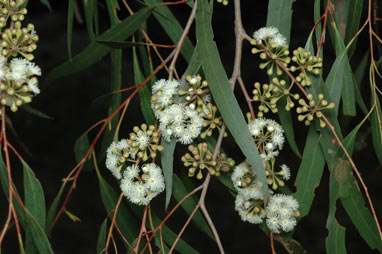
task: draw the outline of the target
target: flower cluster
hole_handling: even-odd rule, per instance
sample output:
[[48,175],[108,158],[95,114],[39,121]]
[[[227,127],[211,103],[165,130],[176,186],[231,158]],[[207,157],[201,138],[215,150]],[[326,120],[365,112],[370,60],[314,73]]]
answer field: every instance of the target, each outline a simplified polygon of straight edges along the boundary
[[[2,36],[0,47],[1,56],[0,57],[0,104],[9,106],[13,112],[17,111],[20,106],[25,103],[31,103],[32,97],[40,93],[37,77],[41,75],[41,69],[30,61],[34,59],[32,52],[37,48],[38,35],[37,37],[33,24],[28,24],[28,26],[23,28],[20,21],[24,20],[24,16],[28,11],[24,8],[20,8],[25,1],[0,1],[0,29]],[[3,31],[1,30],[8,25],[10,19],[13,24]],[[21,58],[17,58],[20,54]]]
[[[310,52],[300,47],[293,51],[292,59],[289,56],[289,52],[285,37],[279,33],[278,29],[274,27],[263,27],[253,34],[254,39],[251,43],[255,46],[251,52],[255,54],[260,53],[260,58],[266,61],[259,66],[261,69],[268,68],[267,72],[271,77],[274,73],[274,66],[276,66],[276,74],[281,75],[283,71],[298,72],[298,74],[291,86],[286,87],[286,81],[273,77],[271,83],[262,85],[258,82],[254,83],[255,88],[253,91],[253,100],[259,102],[258,111],[258,117],[263,117],[264,113],[271,111],[274,113],[278,112],[277,103],[282,97],[287,96],[285,108],[288,111],[293,108],[296,100],[302,107],[297,107],[298,121],[304,121],[306,125],[310,125],[315,116],[319,119],[320,125],[323,129],[326,125],[325,122],[321,119],[322,115],[321,110],[334,108],[334,104],[324,99],[322,94],[318,95],[318,99],[317,104],[313,99],[312,95],[308,94],[307,98],[309,102],[307,104],[304,99],[300,99],[300,95],[291,93],[292,88],[296,83],[302,91],[304,86],[309,86],[313,83],[309,75],[317,75],[321,72],[322,64],[322,60],[320,57],[312,56]],[[296,66],[287,67],[292,60]]]
[[300,214],[298,210],[299,205],[297,201],[292,196],[281,194],[277,194],[272,196],[271,196],[266,209],[266,223],[268,227],[272,232],[276,233],[280,233],[280,231],[288,232],[292,230],[296,225],[296,221],[295,217],[299,216]]
[[138,166],[134,165],[127,167],[123,174],[123,178],[121,181],[121,188],[124,195],[132,202],[139,205],[146,205],[156,196],[165,189],[164,178],[161,169],[154,162],[149,164],[144,164],[140,169]]
[[139,205],[147,205],[153,197],[154,197],[164,190],[164,180],[160,167],[153,163],[145,164],[140,168],[139,164],[146,161],[150,158],[155,159],[157,151],[160,151],[164,148],[159,144],[159,131],[155,126],[143,124],[139,127],[135,125],[129,139],[123,139],[117,142],[114,142],[108,147],[106,155],[106,166],[118,180],[121,180],[121,188],[124,194],[130,201]]
[[163,137],[168,141],[173,137],[183,144],[190,144],[200,134],[203,123],[203,119],[193,107],[177,102],[175,97],[178,95],[178,90],[179,82],[172,80],[167,80],[161,79],[155,83],[155,84],[152,88],[153,95],[151,100],[153,109],[156,117],[158,118],[160,123],[159,126],[162,132]]
[[263,69],[268,68],[267,71],[268,75],[272,75],[274,73],[274,69],[276,69],[276,74],[280,75],[283,73],[279,66],[275,62],[276,58],[282,65],[287,66],[290,62],[288,46],[286,38],[282,35],[276,27],[263,27],[255,32],[253,35],[254,40],[250,43],[255,46],[252,50],[252,53],[255,54],[259,53],[261,59],[265,60],[266,62],[260,64],[259,68]]
[[294,217],[298,216],[298,203],[293,197],[280,194],[273,194],[280,186],[284,186],[284,181],[289,180],[291,174],[288,166],[284,164],[280,166],[280,170],[276,172],[275,167],[276,158],[283,146],[285,140],[282,127],[276,122],[269,119],[260,118],[249,121],[248,127],[258,148],[263,161],[268,185],[273,189],[269,191],[270,200],[266,206],[262,189],[262,183],[258,178],[256,173],[246,161],[236,166],[231,176],[233,185],[237,192],[235,203],[235,208],[238,212],[242,220],[257,224],[261,224],[266,217],[266,223],[269,229],[276,233],[280,233],[280,229],[287,232],[293,229],[297,222]]

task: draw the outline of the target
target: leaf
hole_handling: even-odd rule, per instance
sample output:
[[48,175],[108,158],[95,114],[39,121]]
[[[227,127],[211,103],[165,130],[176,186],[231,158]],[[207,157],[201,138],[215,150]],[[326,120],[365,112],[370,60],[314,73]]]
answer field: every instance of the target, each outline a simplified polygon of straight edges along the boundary
[[[177,202],[180,202],[189,192],[183,184],[180,178],[175,174],[173,176],[173,195]],[[214,240],[215,239],[208,225],[205,220],[200,211],[197,211],[193,217],[192,220],[197,227],[203,232],[207,234],[210,238]],[[189,217],[198,203],[190,197],[184,201],[181,205],[188,215]]]
[[82,160],[88,151],[88,150],[90,146],[88,137],[87,133],[83,133],[76,141],[74,147],[75,161],[78,163]]
[[52,10],[49,0],[40,0],[40,2],[48,8],[51,13],[52,11]]
[[[46,78],[46,82],[48,83],[59,78],[70,75],[85,69],[91,66],[95,63],[99,61],[102,57],[108,54],[112,49],[109,47],[99,43],[92,41],[82,52],[77,55],[73,57],[72,61],[66,62],[55,68],[48,74]],[[124,40],[131,36],[142,24],[149,16],[155,7],[148,7],[139,11],[125,19],[120,23],[112,27],[105,32],[101,35],[97,37],[97,40]]]
[[164,148],[161,152],[161,163],[165,180],[166,190],[166,195],[165,210],[166,208],[166,211],[170,201],[173,188],[173,170],[174,158],[174,154],[176,143],[176,139],[172,138],[170,142],[166,141],[162,136],[161,140],[161,144]]
[[97,0],[83,0],[83,5],[85,13],[85,18],[87,29],[88,34],[91,41],[95,39],[94,28],[93,30],[94,13],[94,9]]
[[24,110],[29,113],[38,117],[50,120],[54,120],[54,118],[36,109],[32,107],[28,104],[24,104],[20,107]]
[[350,65],[348,60],[345,59],[344,74],[343,80],[342,99],[343,114],[349,116],[355,116],[356,114],[356,106],[355,97],[353,75]]
[[45,203],[45,199],[43,189],[39,181],[30,167],[22,160],[23,168],[24,180],[24,184],[25,206],[29,211],[35,218],[38,223],[44,228],[45,226],[46,214]]
[[99,235],[98,233],[97,248],[97,254],[102,254],[105,247],[107,234],[107,217],[103,222],[100,228]]
[[300,218],[301,218],[307,215],[309,211],[313,201],[315,194],[314,192],[316,187],[320,184],[325,164],[320,145],[320,137],[316,131],[314,126],[311,126],[309,130],[303,154],[302,161],[299,168],[296,178],[295,185],[297,190],[294,196],[297,200],[299,204],[299,210],[301,214]]
[[43,229],[39,223],[27,209],[25,209],[26,218],[26,222],[28,230],[32,236],[35,246],[38,251],[38,253],[44,253],[51,254],[54,252],[53,251],[50,244],[48,239]]
[[[24,186],[25,204],[26,209],[28,209],[31,214],[36,220],[43,229],[45,226],[46,215],[45,204],[45,199],[43,190],[41,185],[39,181],[30,167],[23,161]],[[29,224],[26,224],[25,231],[26,231],[25,242],[25,249],[26,253],[37,253],[37,246],[32,232]]]
[[[170,10],[167,6],[160,6],[155,9],[154,16],[168,35],[174,44],[178,43],[178,42],[181,37],[184,30]],[[192,43],[187,36],[182,46],[181,53],[185,60],[189,63],[194,49]],[[145,0],[143,1],[149,5],[159,4],[163,2],[162,0]]]
[[71,62],[72,59],[71,49],[72,39],[73,22],[74,14],[74,10],[75,0],[69,0],[68,3],[68,8],[67,27],[67,37],[68,55]]
[[283,34],[287,39],[289,42],[290,34],[290,30],[292,18],[292,5],[295,0],[270,0],[268,6],[267,23],[266,21],[267,26],[274,26],[278,28],[281,34]]
[[[149,88],[146,83],[138,92],[139,93],[141,108],[145,121],[148,125],[154,125],[155,123],[155,117],[151,107],[151,93]],[[133,51],[133,60],[134,74],[135,84],[137,85],[144,81],[144,78],[139,66],[138,58],[137,57],[136,49],[134,46]]]
[[374,150],[379,161],[382,165],[382,113],[379,99],[378,98],[377,93],[376,95],[376,107],[371,117],[371,123],[372,137]]
[[337,42],[338,48],[342,48],[341,49],[341,53],[338,54],[334,63],[332,66],[325,82],[328,92],[330,96],[330,102],[334,102],[335,106],[333,110],[337,116],[338,111],[344,80],[344,76],[346,61],[348,61],[347,56],[346,50],[343,50],[344,46],[340,35],[337,30],[335,30],[337,38]]
[[[345,37],[344,41],[347,45],[358,31],[362,14],[363,5],[364,1],[362,0],[350,0],[349,3],[349,7],[347,17],[346,28]],[[348,56],[351,57],[356,47],[356,43],[357,39],[354,40],[348,51]]]
[[[288,42],[290,41],[290,35],[292,15],[292,5],[295,0],[280,1],[278,0],[270,0],[268,6],[267,22],[266,26],[273,26],[278,28],[280,32],[284,35]],[[296,144],[295,139],[292,117],[291,112],[285,110],[284,106],[280,106],[278,109],[278,115],[280,119],[281,124],[283,127],[285,135],[292,150],[297,156],[301,158],[301,155]],[[285,105],[287,99],[283,98],[279,101],[279,105]],[[289,77],[282,78],[287,82],[287,86],[289,86]],[[270,81],[272,78],[270,76]]]
[[[122,233],[128,241],[133,241],[139,233],[139,225],[136,219],[130,212],[123,203],[121,203],[118,212],[116,216],[116,222],[120,229]],[[118,201],[118,195],[114,190],[103,178],[97,170],[97,173],[101,195],[101,197],[107,213],[110,213],[115,208]]]
[[59,191],[51,205],[48,211],[48,212],[45,229],[46,234],[49,236],[51,235],[53,221],[56,215],[57,209],[61,199],[63,193],[64,187],[65,189],[66,182],[60,187]]
[[327,223],[328,227],[329,235],[326,240],[326,249],[327,253],[336,254],[343,254],[348,252],[346,252],[345,241],[345,233],[346,229],[342,226],[334,219],[330,219]]
[[260,180],[263,184],[263,192],[266,198],[268,194],[268,188],[266,182],[265,169],[264,171],[263,163],[259,155],[256,145],[253,141],[240,108],[233,93],[226,74],[222,65],[216,45],[213,41],[213,35],[211,23],[211,15],[207,1],[203,0],[198,2],[197,23],[196,29],[198,42],[198,47],[202,63],[203,69],[214,99],[225,123],[241,150],[244,154],[253,168],[256,172]]

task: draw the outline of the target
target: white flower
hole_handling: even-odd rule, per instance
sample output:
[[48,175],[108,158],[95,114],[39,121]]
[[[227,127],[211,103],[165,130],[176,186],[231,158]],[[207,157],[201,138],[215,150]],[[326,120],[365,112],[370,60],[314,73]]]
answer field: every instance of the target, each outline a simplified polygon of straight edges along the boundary
[[272,216],[273,217],[269,217],[266,221],[266,223],[268,227],[272,232],[276,233],[280,233],[280,224],[279,226],[280,219],[278,217]]
[[285,139],[282,133],[283,132],[278,132],[274,134],[273,133],[271,140],[272,138],[272,144],[273,142],[274,146],[279,146],[277,147],[281,150],[283,147],[283,146]]
[[179,141],[183,144],[185,145],[190,144],[192,143],[193,139],[189,130],[187,129],[185,129],[182,136],[179,137]]
[[137,135],[136,141],[138,145],[141,150],[147,147],[150,141],[150,139],[146,133],[147,132],[142,132]]
[[119,150],[123,150],[129,148],[129,144],[128,146],[127,141],[126,139],[124,139],[120,140],[116,145],[116,148]]
[[33,75],[41,76],[41,70],[39,66],[38,66],[34,63],[28,61],[27,70],[28,73],[32,73],[30,74]]
[[290,168],[286,165],[284,164],[280,166],[281,168],[281,172],[280,172],[282,176],[283,180],[289,180],[291,175],[290,172]]
[[153,94],[162,89],[166,84],[166,80],[165,79],[161,79],[157,81],[156,81],[154,85],[152,86],[152,90]]
[[283,34],[277,33],[279,34],[275,34],[272,38],[270,42],[274,44],[277,47],[284,47],[287,43],[285,36],[281,35]]
[[13,58],[10,65],[10,75],[11,79],[17,81],[21,81],[25,79],[26,77],[27,71],[29,70],[29,66],[30,62],[26,59],[22,58]]
[[[5,61],[5,57],[1,55],[0,56],[0,80],[4,80],[5,79],[5,75],[10,71],[8,69]],[[0,53],[2,49],[3,48],[0,48]]]
[[123,176],[124,178],[132,181],[133,180],[139,176],[139,169],[136,165],[132,165],[132,166],[127,167],[123,174]]
[[32,92],[36,95],[40,93],[40,90],[38,86],[37,79],[35,78],[30,78],[32,79],[28,80],[27,85],[28,83],[28,86]]
[[264,216],[265,218],[265,213],[262,213],[258,207],[258,212],[255,212],[255,208],[252,203],[253,199],[249,197],[245,197],[241,194],[240,193],[236,196],[235,203],[235,210],[237,210],[242,220],[245,221],[250,222],[248,223],[258,224],[262,223]]
[[274,36],[279,33],[279,30],[275,27],[263,27],[256,31],[253,36],[255,40],[265,40],[266,38],[270,38]]
[[112,172],[113,176],[117,178],[117,179],[121,179],[121,173],[120,171],[121,167],[119,164],[119,157],[113,154],[108,154],[106,160],[106,167]]
[[296,225],[296,219],[293,217],[288,217],[290,218],[285,218],[281,219],[281,221],[279,223],[283,231],[288,232],[292,230],[293,230],[293,229]]
[[266,209],[268,218],[266,222],[269,229],[276,233],[280,233],[280,229],[286,232],[291,231],[296,225],[296,220],[293,214],[297,211],[298,207],[298,202],[291,196],[286,195],[282,194],[278,194],[271,196]]

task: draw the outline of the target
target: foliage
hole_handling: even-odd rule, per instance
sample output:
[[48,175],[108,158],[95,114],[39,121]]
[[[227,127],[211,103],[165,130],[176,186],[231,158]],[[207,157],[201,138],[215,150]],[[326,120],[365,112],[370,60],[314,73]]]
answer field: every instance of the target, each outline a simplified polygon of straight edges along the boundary
[[[44,75],[44,82],[54,88],[54,81],[69,76],[73,77],[110,56],[111,75],[106,116],[98,114],[98,121],[78,137],[74,145],[74,157],[77,164],[63,179],[62,184],[54,200],[47,200],[42,185],[31,168],[8,139],[12,126],[8,117],[21,107],[37,117],[52,118],[27,104],[40,93],[37,77],[41,75],[41,69],[32,62],[38,39],[33,23],[22,27],[29,1],[15,0],[1,0],[0,29],[2,34],[0,68],[1,136],[0,183],[8,203],[8,213],[0,233],[0,251],[10,228],[14,224],[21,253],[54,253],[51,242],[55,235],[52,231],[63,213],[75,223],[81,220],[67,209],[84,170],[97,177],[100,198],[106,211],[98,235],[96,253],[125,250],[129,253],[198,253],[202,251],[181,237],[191,221],[202,236],[215,241],[220,253],[224,253],[225,244],[215,225],[220,223],[207,209],[207,196],[209,187],[220,182],[226,192],[235,197],[235,202],[224,207],[234,216],[240,217],[243,223],[251,223],[254,230],[246,233],[254,237],[258,226],[268,238],[271,252],[303,253],[311,247],[299,242],[298,235],[306,221],[302,218],[311,216],[317,187],[325,187],[322,182],[328,181],[328,204],[320,204],[320,213],[327,213],[325,246],[327,253],[346,253],[349,246],[345,231],[354,227],[370,249],[382,251],[382,233],[373,201],[363,178],[365,165],[356,165],[353,154],[361,152],[356,149],[356,140],[364,139],[360,128],[369,128],[375,157],[382,164],[381,60],[379,60],[382,43],[376,23],[381,20],[372,9],[378,7],[377,1],[314,0],[314,22],[305,44],[292,49],[294,28],[292,24],[294,0],[270,0],[268,4],[267,21],[251,35],[242,20],[240,0],[185,0],[181,1],[143,0],[132,4],[124,0],[97,1],[68,1],[67,24],[67,42],[68,60]],[[215,41],[216,26],[214,22],[222,8],[231,8],[234,14],[235,53],[232,70],[227,71],[219,41]],[[72,49],[74,20],[84,15],[89,42],[82,51],[74,55]],[[263,80],[245,80],[246,69],[241,64],[246,54],[267,78]],[[369,36],[368,54],[357,68],[353,68],[358,39],[365,34]],[[174,44],[155,44],[150,25],[161,27],[166,34],[161,36]],[[169,222],[182,208],[187,216],[186,222],[176,230]],[[290,148],[299,162],[299,168],[291,169],[283,162]],[[13,182],[14,166],[23,168],[23,186]],[[125,60],[133,74],[126,83],[122,77]],[[177,20],[178,9],[189,12],[186,24]],[[141,113],[129,111],[135,97],[139,97]],[[135,114],[141,114],[145,122],[134,122],[135,127],[128,128]],[[365,92],[362,76],[368,77],[370,91]],[[109,28],[101,28],[104,14],[110,22]],[[351,131],[346,121],[358,122]],[[40,1],[53,12],[50,1]],[[351,225],[342,223],[342,217],[350,218]],[[180,73],[182,62],[186,63],[184,73]],[[16,189],[23,187],[23,198]],[[301,127],[306,135],[297,132]],[[126,52],[133,57],[125,58]]]

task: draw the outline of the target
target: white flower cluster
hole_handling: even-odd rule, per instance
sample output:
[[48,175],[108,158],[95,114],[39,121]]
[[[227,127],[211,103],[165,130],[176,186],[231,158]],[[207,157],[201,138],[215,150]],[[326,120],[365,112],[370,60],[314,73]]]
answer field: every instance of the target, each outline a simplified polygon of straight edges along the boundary
[[125,196],[132,202],[139,205],[146,205],[157,195],[164,190],[165,186],[161,168],[153,163],[143,165],[141,169],[135,165],[124,167],[126,162],[133,160],[137,156],[129,150],[131,148],[128,144],[128,140],[123,139],[117,142],[113,142],[107,149],[106,166],[117,179],[121,180],[121,188]]
[[157,81],[152,88],[153,97],[152,98],[152,107],[156,116],[159,120],[160,124],[159,126],[162,131],[163,136],[168,142],[173,137],[183,144],[190,144],[200,134],[203,123],[203,119],[193,107],[189,106],[184,106],[183,104],[177,103],[174,100],[178,92],[179,82],[172,80],[166,80],[162,79]]
[[262,186],[261,182],[257,178],[255,172],[245,161],[234,168],[234,170],[231,176],[234,188],[237,190],[238,194],[235,200],[235,208],[238,212],[240,216],[243,221],[247,221],[254,224],[258,224],[262,222],[266,214],[262,206],[264,198],[261,188]]
[[284,35],[282,35],[276,27],[263,27],[258,30],[253,34],[253,38],[258,41],[263,41],[267,43],[272,43],[276,48],[280,48],[285,46],[287,45],[287,41]]
[[280,124],[273,120],[269,119],[261,118],[257,118],[248,124],[248,128],[254,139],[258,147],[262,149],[265,152],[260,155],[264,161],[266,161],[278,155],[278,150],[281,150],[285,141],[284,135],[283,134],[284,132]]
[[134,155],[130,153],[129,148],[130,148],[128,144],[126,139],[123,139],[118,142],[114,142],[108,147],[106,155],[106,166],[112,173],[117,179],[121,179],[122,177],[121,171],[124,163],[130,157],[134,156]]
[[291,231],[296,225],[296,221],[295,217],[298,213],[298,209],[299,205],[296,199],[291,196],[282,194],[277,194],[270,197],[270,200],[266,208],[267,214],[266,224],[271,231],[275,233],[280,233],[280,230],[287,232]]
[[127,167],[123,174],[123,177],[121,183],[121,188],[125,196],[132,202],[139,205],[146,205],[156,196],[165,189],[164,178],[162,174],[160,167],[153,163],[148,164],[144,164],[141,169],[135,165]]

